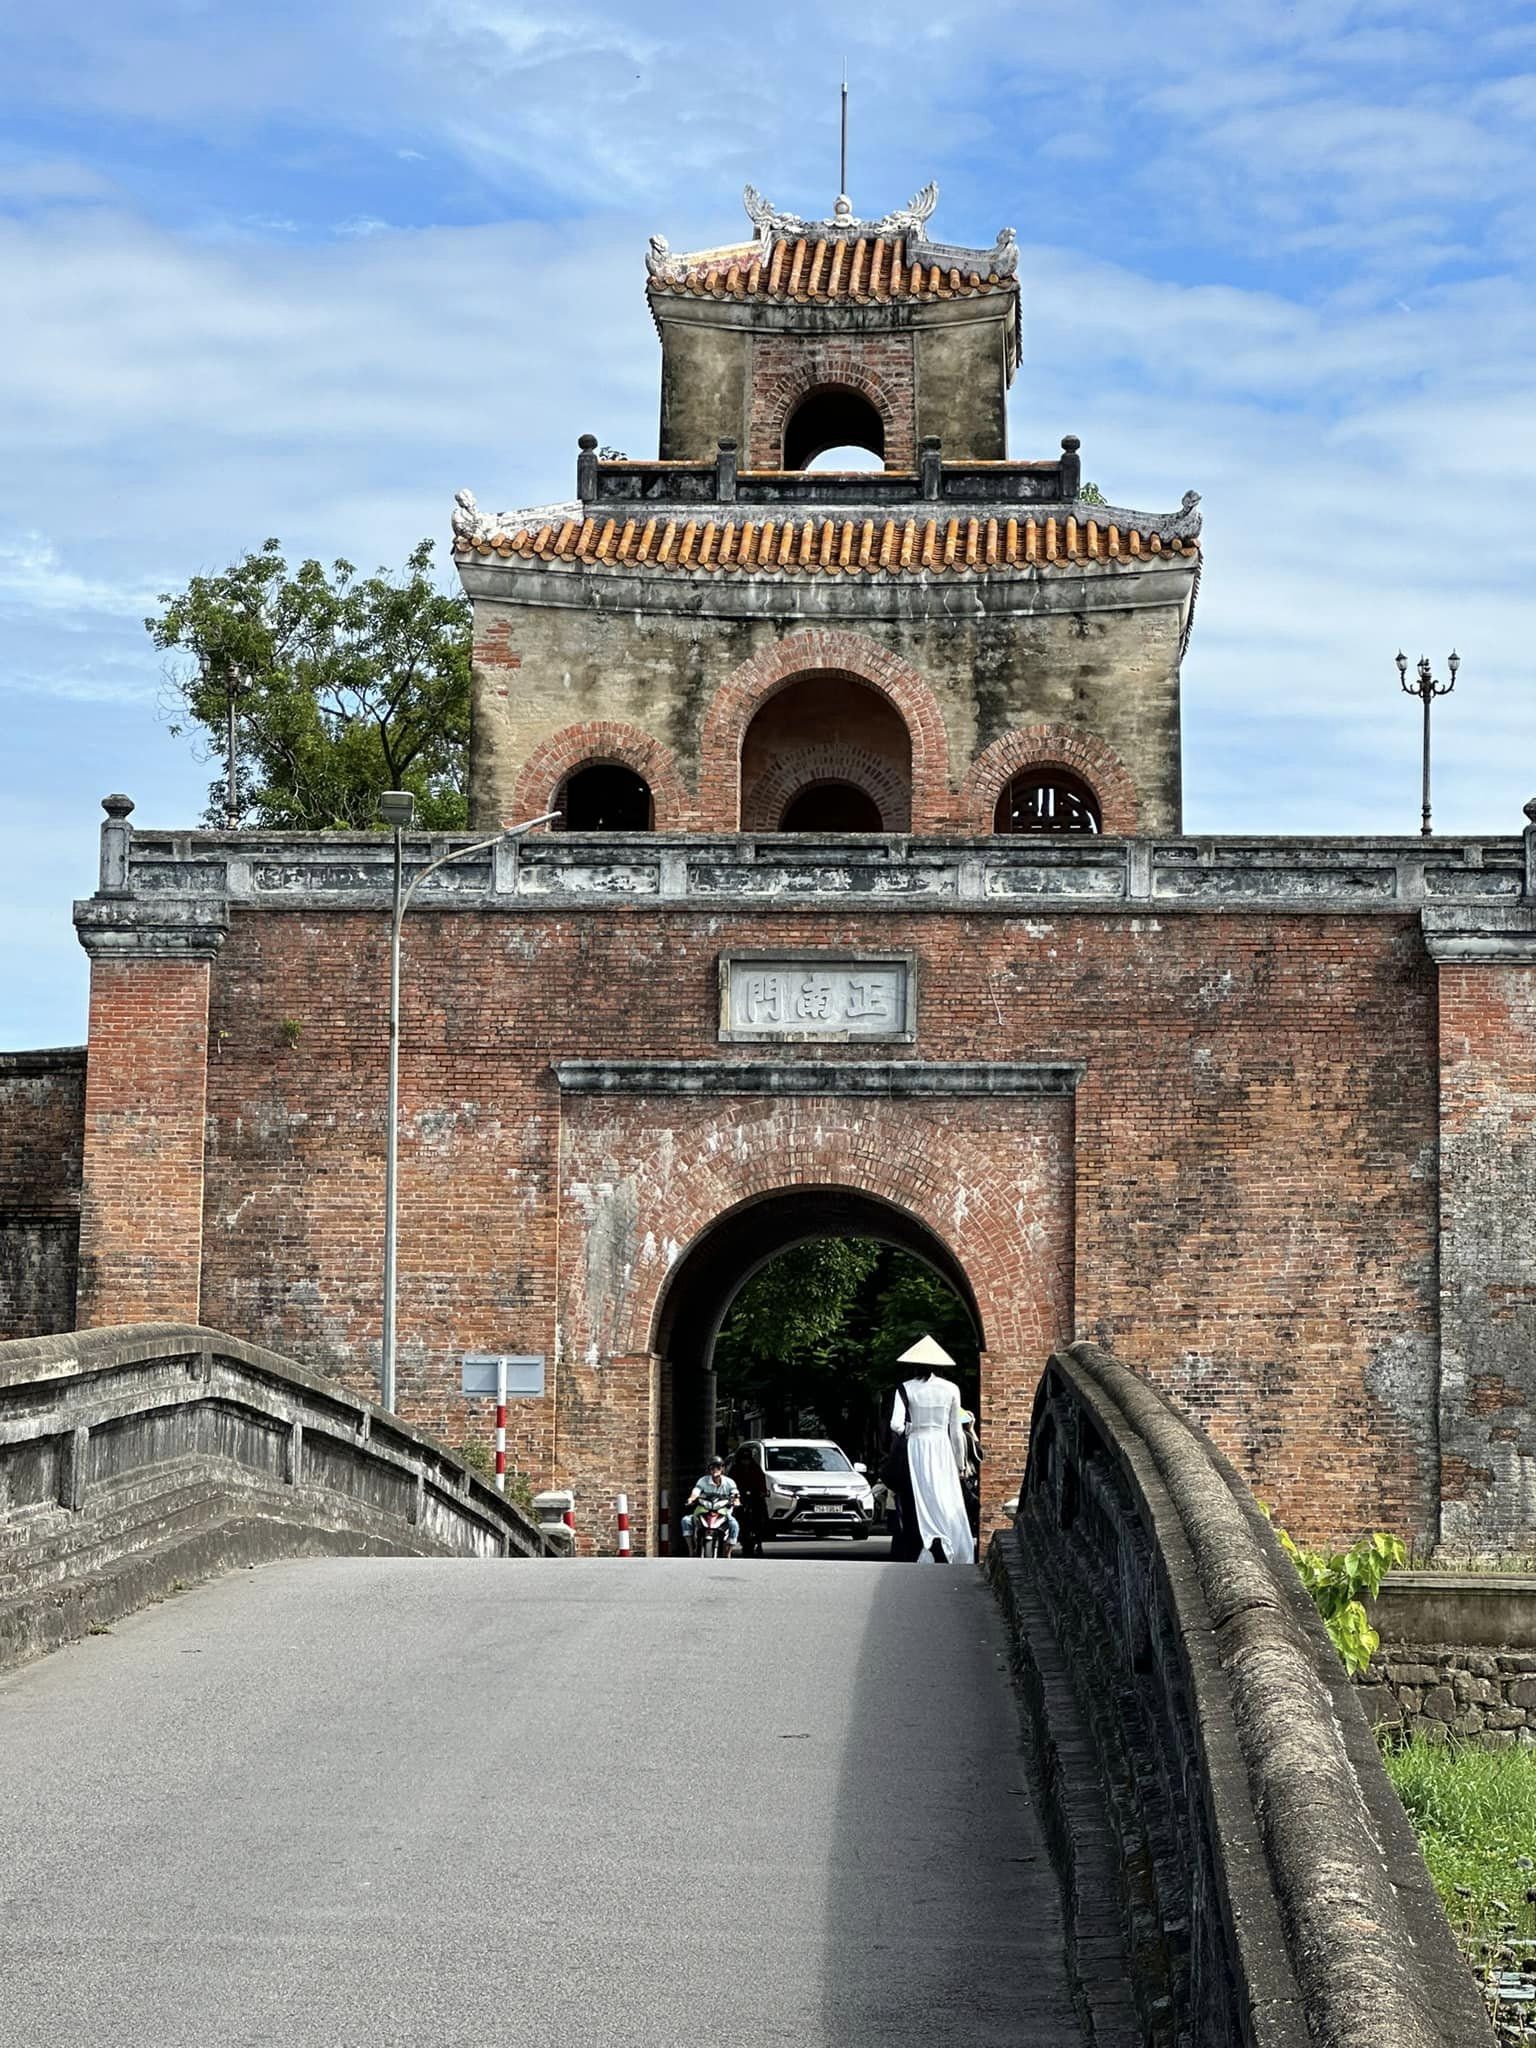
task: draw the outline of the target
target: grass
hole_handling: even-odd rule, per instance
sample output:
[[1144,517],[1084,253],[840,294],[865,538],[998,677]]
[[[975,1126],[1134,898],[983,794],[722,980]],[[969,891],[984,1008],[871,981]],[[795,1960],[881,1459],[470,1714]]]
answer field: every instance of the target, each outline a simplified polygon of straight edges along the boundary
[[1429,1869],[1464,1954],[1482,1980],[1504,2040],[1536,2040],[1536,2009],[1499,1998],[1500,1974],[1520,1973],[1527,1985],[1536,1980],[1536,1748],[1490,1751],[1454,1743],[1432,1746],[1416,1740],[1385,1751],[1384,1762],[1416,1832]]

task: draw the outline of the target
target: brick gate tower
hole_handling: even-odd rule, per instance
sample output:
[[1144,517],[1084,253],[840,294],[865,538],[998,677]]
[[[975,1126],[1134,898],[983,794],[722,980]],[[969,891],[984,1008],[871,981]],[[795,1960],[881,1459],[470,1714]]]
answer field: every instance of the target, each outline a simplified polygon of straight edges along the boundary
[[[658,457],[606,457],[584,436],[571,503],[491,516],[459,494],[454,557],[474,604],[473,835],[413,835],[403,857],[423,880],[403,933],[399,1141],[399,1407],[458,1445],[490,1422],[459,1390],[465,1352],[516,1352],[545,1361],[512,1410],[512,1461],[535,1485],[572,1485],[584,1544],[611,1549],[618,1492],[651,1546],[660,1489],[711,1446],[713,1339],[744,1278],[785,1244],[854,1230],[910,1249],[951,1280],[977,1328],[988,1520],[1018,1484],[1041,1363],[1064,1333],[1104,1341],[1186,1404],[1299,1536],[1332,1540],[1375,1526],[1482,1549],[1530,1544],[1536,1494],[1536,828],[1466,839],[1188,837],[1180,814],[1179,670],[1201,566],[1196,499],[1163,516],[1122,509],[1084,483],[1075,439],[1048,460],[1010,459],[1004,403],[1021,361],[1015,239],[967,249],[931,238],[934,188],[882,220],[800,221],[748,194],[750,238],[688,256],[651,241],[646,288],[662,348]],[[198,1319],[378,1391],[392,844],[386,834],[157,830],[108,797],[98,892],[74,911],[93,969],[88,1053],[0,1068],[0,1248],[38,1284],[0,1290],[0,1329]],[[556,809],[562,829],[492,843],[496,824]]]
[[[981,250],[930,240],[931,184],[905,208],[874,222],[853,219],[846,201],[824,222],[779,213],[747,188],[750,240],[687,256],[652,238],[646,287],[662,348],[660,448],[657,460],[600,459],[594,435],[582,436],[573,502],[487,518],[461,493],[455,552],[477,615],[472,800],[478,824],[561,805],[567,828],[915,833],[1061,830],[1177,832],[1180,821],[1179,670],[1197,583],[1199,517],[1193,493],[1175,515],[1155,517],[1084,499],[1077,439],[1049,460],[1009,460],[1006,398],[1020,361],[1020,294],[1012,229]],[[832,450],[861,451],[881,467],[813,467]]]

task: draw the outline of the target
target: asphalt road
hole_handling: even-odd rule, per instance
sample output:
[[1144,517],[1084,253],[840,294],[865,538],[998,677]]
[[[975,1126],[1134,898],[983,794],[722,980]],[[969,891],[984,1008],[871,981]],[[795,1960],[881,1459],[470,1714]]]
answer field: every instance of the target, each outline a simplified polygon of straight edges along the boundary
[[0,1682],[0,2042],[7,2048],[422,2047],[464,2043],[563,2048],[819,2048],[1067,2047],[1079,2039],[1064,1984],[1056,1894],[1020,1761],[1019,1727],[991,1598],[974,1572],[918,1566],[847,1570],[851,1545],[814,1560],[503,1563],[353,1560],[269,1566],[196,1589]]

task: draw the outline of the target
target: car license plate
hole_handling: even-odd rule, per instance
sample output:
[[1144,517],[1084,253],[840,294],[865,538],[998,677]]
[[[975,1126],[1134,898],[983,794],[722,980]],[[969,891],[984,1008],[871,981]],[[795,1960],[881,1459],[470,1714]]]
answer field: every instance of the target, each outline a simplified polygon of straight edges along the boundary
[[813,1515],[840,1515],[843,1511],[840,1507],[833,1505],[814,1506],[809,1509],[809,1513]]

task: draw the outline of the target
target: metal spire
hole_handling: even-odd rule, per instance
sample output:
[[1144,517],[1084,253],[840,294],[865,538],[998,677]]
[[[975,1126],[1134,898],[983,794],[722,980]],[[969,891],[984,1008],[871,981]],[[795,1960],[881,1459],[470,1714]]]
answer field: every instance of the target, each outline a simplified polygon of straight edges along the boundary
[[848,88],[846,58],[842,64],[840,138],[840,164],[839,195],[840,201],[847,202],[848,192],[847,161],[848,113]]

